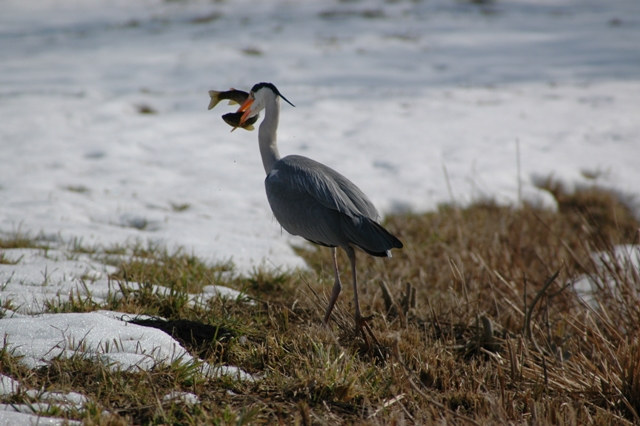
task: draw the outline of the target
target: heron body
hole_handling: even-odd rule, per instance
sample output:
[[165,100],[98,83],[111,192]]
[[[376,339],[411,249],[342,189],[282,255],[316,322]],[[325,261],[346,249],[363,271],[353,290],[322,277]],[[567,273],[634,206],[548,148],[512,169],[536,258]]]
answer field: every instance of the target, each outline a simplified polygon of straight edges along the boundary
[[378,223],[379,215],[373,204],[359,188],[344,176],[326,165],[303,156],[291,155],[280,158],[276,144],[281,97],[289,103],[272,83],[257,83],[252,89],[248,97],[237,112],[244,112],[239,124],[264,109],[265,116],[259,128],[259,146],[266,175],[265,186],[267,197],[275,218],[286,231],[319,245],[331,247],[333,251],[335,281],[328,307],[324,319],[325,324],[328,320],[342,287],[336,256],[336,248],[341,247],[347,253],[352,269],[356,325],[361,328],[364,320],[361,314],[357,294],[357,281],[355,263],[355,247],[373,256],[390,257],[392,248],[402,248],[402,243]]
[[387,256],[396,239],[377,223],[378,213],[373,205],[362,191],[349,180],[334,170],[314,160],[299,155],[289,155],[275,162],[273,167],[265,179],[265,185],[268,200],[275,217],[285,230],[294,235],[299,235],[316,244],[331,247],[345,247],[353,244],[373,256]]

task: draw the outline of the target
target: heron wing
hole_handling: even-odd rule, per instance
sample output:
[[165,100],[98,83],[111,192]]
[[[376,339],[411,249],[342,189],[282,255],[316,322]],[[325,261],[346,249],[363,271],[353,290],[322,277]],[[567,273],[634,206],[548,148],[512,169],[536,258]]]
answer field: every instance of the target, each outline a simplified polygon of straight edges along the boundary
[[376,222],[378,213],[373,205],[363,192],[349,180],[331,168],[302,156],[288,156],[278,161],[265,180],[267,194],[273,213],[284,229],[295,235],[299,235],[315,243],[330,246],[342,246],[354,244],[371,254],[379,256],[386,256],[390,248],[399,246],[399,241]]
[[317,202],[325,207],[349,216],[363,216],[375,221],[379,219],[379,215],[375,207],[365,194],[353,183],[338,172],[327,166],[303,156],[291,155],[278,161],[275,169],[279,175],[279,181],[286,181],[286,186],[298,192],[305,192]]

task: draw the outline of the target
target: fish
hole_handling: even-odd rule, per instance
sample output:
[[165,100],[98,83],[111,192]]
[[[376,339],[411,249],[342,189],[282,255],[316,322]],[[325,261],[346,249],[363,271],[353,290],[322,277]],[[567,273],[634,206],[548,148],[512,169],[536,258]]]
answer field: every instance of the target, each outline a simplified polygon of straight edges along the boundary
[[235,129],[239,127],[249,131],[255,130],[253,125],[257,120],[259,118],[259,114],[254,116],[249,117],[241,126],[239,123],[241,118],[244,112],[234,112],[232,113],[228,113],[223,115],[222,117],[224,121]]
[[229,105],[242,104],[246,100],[249,95],[247,92],[242,91],[231,88],[230,90],[226,91],[221,91],[209,90],[210,100],[208,110],[210,110],[216,106],[220,101],[225,100],[229,100]]
[[[249,93],[231,88],[230,90],[226,91],[209,90],[210,102],[207,110],[213,109],[221,100],[229,100],[229,105],[242,104],[246,100],[249,95]],[[258,120],[259,114],[248,118],[242,125],[239,124],[243,113],[241,112],[226,113],[222,117],[225,122],[233,128],[232,131],[239,127],[249,131],[255,130],[253,124]]]

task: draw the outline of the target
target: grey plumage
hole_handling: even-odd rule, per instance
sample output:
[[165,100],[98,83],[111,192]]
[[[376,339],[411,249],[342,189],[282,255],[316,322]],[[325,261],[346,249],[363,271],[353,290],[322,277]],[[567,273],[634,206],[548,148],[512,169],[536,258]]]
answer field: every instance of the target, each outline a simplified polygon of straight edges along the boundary
[[284,98],[272,83],[258,83],[253,87],[247,100],[238,111],[244,113],[239,123],[265,109],[265,117],[259,128],[259,145],[266,174],[265,185],[268,200],[274,215],[283,228],[293,235],[298,235],[314,243],[334,248],[334,256],[335,283],[324,319],[327,323],[342,286],[338,270],[335,250],[338,246],[345,250],[351,262],[356,312],[355,318],[357,327],[363,328],[365,318],[361,317],[357,294],[354,246],[373,256],[391,257],[391,248],[403,248],[402,243],[378,223],[379,214],[369,199],[356,185],[336,171],[325,165],[303,156],[293,155],[280,158],[276,143],[276,134],[279,116],[279,97]]
[[363,192],[349,180],[331,168],[306,157],[295,155],[289,155],[276,162],[265,180],[266,193],[274,215],[283,228],[292,234],[301,236],[314,243],[330,247],[342,247],[348,245],[355,245],[373,256],[388,256],[390,248],[401,247],[400,242],[376,222],[379,218],[378,212]]

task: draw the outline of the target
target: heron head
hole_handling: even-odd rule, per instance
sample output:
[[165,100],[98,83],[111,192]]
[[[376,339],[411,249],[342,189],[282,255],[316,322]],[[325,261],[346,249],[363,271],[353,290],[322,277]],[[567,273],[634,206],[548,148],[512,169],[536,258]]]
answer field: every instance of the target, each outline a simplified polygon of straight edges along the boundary
[[295,106],[279,92],[275,85],[263,82],[262,83],[258,83],[253,86],[245,102],[240,107],[237,111],[243,113],[240,120],[240,125],[242,125],[248,118],[257,114],[264,109],[270,97],[271,98],[281,98],[291,105]]

